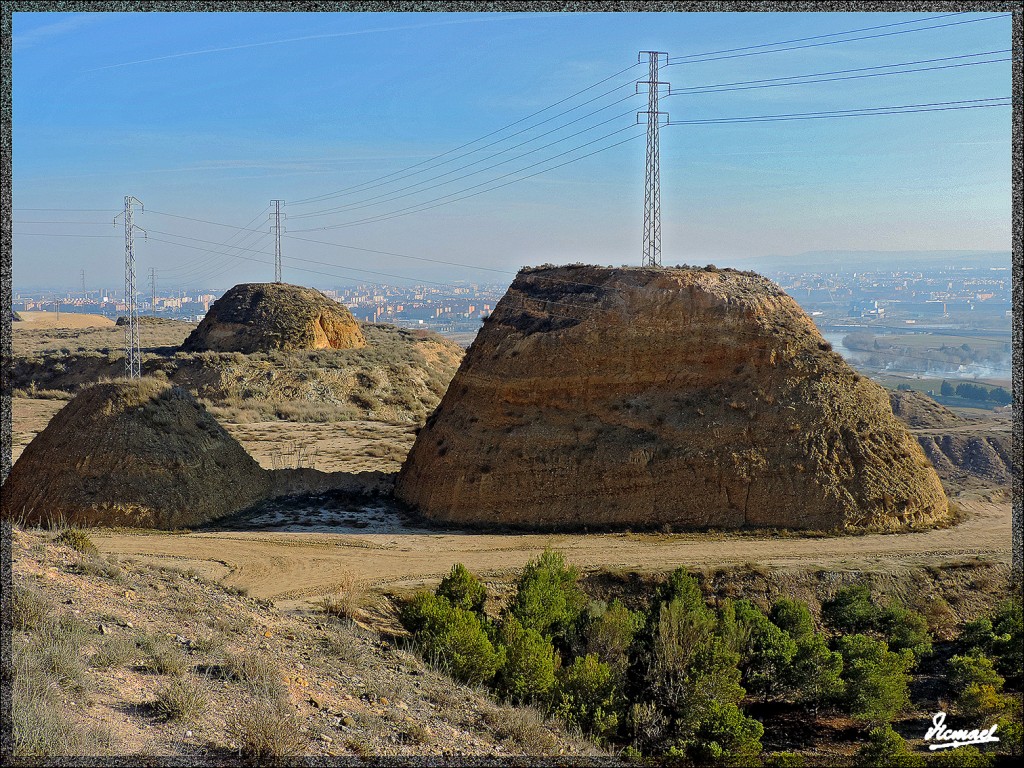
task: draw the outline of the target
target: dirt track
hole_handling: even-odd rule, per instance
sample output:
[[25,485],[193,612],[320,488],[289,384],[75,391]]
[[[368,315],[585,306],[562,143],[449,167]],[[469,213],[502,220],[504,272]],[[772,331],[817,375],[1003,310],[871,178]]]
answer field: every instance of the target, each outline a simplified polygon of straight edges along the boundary
[[605,534],[573,535],[418,532],[396,527],[392,532],[345,534],[262,532],[193,533],[184,535],[96,531],[91,534],[101,551],[181,568],[192,568],[227,584],[248,589],[251,595],[274,600],[283,608],[294,608],[355,579],[363,586],[375,589],[403,590],[439,579],[455,562],[461,562],[476,573],[494,576],[519,568],[549,545],[563,552],[569,561],[587,569],[607,568],[650,572],[669,570],[680,565],[699,567],[753,563],[780,569],[892,570],[976,556],[1008,564],[1010,557],[1010,501],[994,502],[976,500],[960,500],[969,517],[958,527],[921,533],[812,538],[725,534]]

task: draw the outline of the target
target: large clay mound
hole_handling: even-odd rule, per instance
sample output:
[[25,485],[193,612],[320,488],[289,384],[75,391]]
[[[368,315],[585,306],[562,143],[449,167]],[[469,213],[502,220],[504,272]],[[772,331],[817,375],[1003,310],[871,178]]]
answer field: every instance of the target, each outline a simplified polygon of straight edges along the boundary
[[507,525],[540,529],[595,527],[721,527],[762,526],[827,530],[865,528],[893,530],[924,526],[946,518],[949,507],[939,480],[914,439],[894,416],[885,390],[852,370],[827,344],[797,304],[773,283],[753,273],[695,269],[606,268],[577,266],[522,270],[479,333],[441,403],[419,435],[397,481],[396,495],[430,519],[466,525]]
[[205,317],[182,345],[182,351],[207,351],[252,353],[276,350],[333,349],[359,348],[365,346],[365,340],[358,324],[347,308],[314,289],[279,283],[237,284],[213,304]]
[[185,390],[149,379],[98,384],[86,389],[54,416],[46,428],[33,439],[12,469],[3,486],[2,516],[27,525],[134,526],[172,529],[197,525],[244,508],[270,494],[271,478],[219,424]]

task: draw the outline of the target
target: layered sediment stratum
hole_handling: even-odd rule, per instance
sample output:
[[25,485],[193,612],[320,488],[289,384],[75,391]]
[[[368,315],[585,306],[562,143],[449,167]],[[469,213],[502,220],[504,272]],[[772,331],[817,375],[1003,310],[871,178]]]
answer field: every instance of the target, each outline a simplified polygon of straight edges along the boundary
[[561,529],[593,527],[776,527],[810,529],[904,529],[930,525],[948,516],[948,503],[937,475],[906,428],[894,417],[886,391],[850,368],[828,345],[799,306],[777,286],[757,274],[714,269],[568,266],[522,270],[479,333],[441,403],[419,435],[397,481],[396,495],[430,519],[463,525]]

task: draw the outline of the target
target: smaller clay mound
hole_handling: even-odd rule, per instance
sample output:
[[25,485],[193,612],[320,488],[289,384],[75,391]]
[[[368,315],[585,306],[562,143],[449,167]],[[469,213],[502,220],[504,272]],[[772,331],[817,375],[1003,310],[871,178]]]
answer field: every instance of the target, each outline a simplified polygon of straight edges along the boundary
[[264,283],[236,285],[215,302],[203,320],[182,345],[181,350],[190,352],[205,351],[252,353],[281,350],[362,348],[366,343],[358,324],[347,308],[328,298],[317,290],[288,284]]
[[893,414],[910,427],[915,428],[938,428],[961,425],[965,421],[952,411],[921,392],[913,391],[893,391],[889,393]]
[[272,479],[187,391],[151,379],[98,384],[86,389],[54,416],[48,426],[28,445],[3,485],[2,517],[27,524],[118,525],[172,529],[197,525],[237,511],[267,496]]

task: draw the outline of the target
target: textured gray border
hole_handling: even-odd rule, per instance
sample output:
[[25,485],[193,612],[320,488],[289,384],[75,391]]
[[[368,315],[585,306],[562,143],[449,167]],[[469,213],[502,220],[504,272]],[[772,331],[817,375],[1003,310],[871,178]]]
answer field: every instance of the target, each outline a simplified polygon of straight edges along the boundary
[[[301,2],[189,2],[75,2],[18,0],[3,3],[0,30],[2,41],[2,124],[0,128],[2,180],[0,195],[2,257],[0,266],[0,422],[0,484],[6,478],[11,466],[11,326],[12,282],[11,163],[12,159],[11,50],[13,12],[180,11],[275,11],[510,12],[744,12],[938,12],[943,11],[1012,12],[1012,45],[1014,61],[1021,60],[1024,13],[1020,2],[690,2]],[[1024,304],[1022,253],[1022,222],[1024,203],[1022,192],[1022,130],[1022,85],[1024,68],[1013,67],[1012,168],[1012,250],[1013,418],[1012,455],[1016,469],[1012,481],[1012,544],[1013,572],[1019,587],[1024,571],[1024,529],[1021,466],[1024,425],[1021,361],[1024,332],[1021,308]],[[8,521],[0,521],[0,618],[0,680],[0,759],[11,766],[11,690],[7,683],[11,678],[11,529]],[[135,765],[131,758],[95,760],[64,760],[64,765]],[[449,765],[529,765],[530,760],[467,760]],[[361,760],[309,761],[301,764],[316,765],[366,765]],[[186,759],[147,760],[148,765],[190,765]],[[396,765],[423,764],[427,761],[382,759],[377,764]],[[562,765],[584,765],[587,761],[559,760]]]

